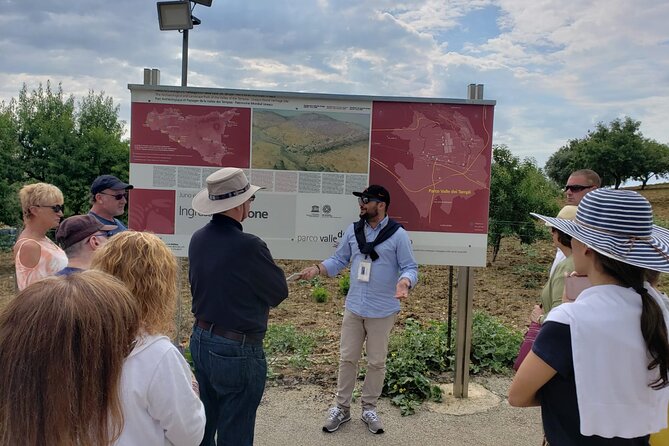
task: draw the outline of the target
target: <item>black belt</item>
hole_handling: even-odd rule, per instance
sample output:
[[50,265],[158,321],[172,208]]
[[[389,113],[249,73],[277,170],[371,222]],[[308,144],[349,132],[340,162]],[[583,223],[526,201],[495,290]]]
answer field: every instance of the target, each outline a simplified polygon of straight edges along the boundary
[[223,329],[215,325],[205,321],[197,320],[196,325],[204,330],[210,331],[214,334],[228,339],[244,343],[258,343],[262,344],[263,339],[263,335],[253,334],[245,334],[228,330]]

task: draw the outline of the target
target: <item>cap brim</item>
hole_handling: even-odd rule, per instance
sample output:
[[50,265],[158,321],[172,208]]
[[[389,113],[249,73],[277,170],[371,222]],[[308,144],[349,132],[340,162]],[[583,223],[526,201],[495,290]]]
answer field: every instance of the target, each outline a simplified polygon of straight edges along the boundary
[[627,236],[600,231],[594,228],[582,225],[577,221],[568,220],[531,213],[531,215],[542,220],[551,226],[563,232],[601,254],[610,258],[638,267],[664,272],[669,272],[669,230],[653,225],[651,236],[647,239],[638,238],[634,239]]
[[133,189],[134,187],[133,185],[121,182],[121,183],[115,185],[110,189],[122,189],[126,190],[129,189]]
[[210,200],[209,198],[208,189],[205,188],[196,194],[192,201],[192,208],[201,215],[211,215],[223,212],[236,207],[244,203],[259,190],[264,188],[254,185],[250,185],[249,190],[237,196],[220,200]]

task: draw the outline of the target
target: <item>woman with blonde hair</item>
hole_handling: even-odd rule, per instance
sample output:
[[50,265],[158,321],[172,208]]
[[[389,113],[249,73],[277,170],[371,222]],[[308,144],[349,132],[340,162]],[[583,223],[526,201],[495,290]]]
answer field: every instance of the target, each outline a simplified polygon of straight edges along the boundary
[[121,396],[125,418],[125,425],[117,444],[121,445],[132,444],[192,446],[199,444],[204,435],[205,417],[203,406],[193,388],[193,376],[187,363],[165,334],[169,332],[173,323],[176,304],[177,282],[177,265],[176,258],[162,240],[150,233],[125,231],[116,235],[102,248],[96,252],[91,267],[111,274],[124,282],[134,296],[140,310],[140,330],[135,347],[127,359],[123,369],[121,389]]
[[107,445],[119,437],[124,421],[119,391],[123,363],[132,348],[139,324],[138,311],[134,298],[120,281],[99,271],[91,271],[67,277],[50,277],[28,286],[0,312],[0,445],[40,446]]
[[63,194],[56,186],[45,183],[36,183],[23,186],[19,192],[19,197],[22,209],[24,228],[13,248],[18,289],[22,290],[27,286],[36,281],[48,276],[53,275],[67,266],[68,260],[65,252],[46,236],[47,231],[58,226],[63,216]]
[[514,406],[541,406],[544,431],[549,445],[648,445],[649,434],[667,427],[667,409],[669,402],[669,342],[667,332],[668,312],[662,296],[646,282],[646,270],[669,272],[669,237],[666,230],[653,225],[652,208],[646,199],[635,191],[596,189],[586,195],[579,204],[574,221],[535,215],[571,237],[575,272],[588,276],[592,286],[581,292],[573,303],[556,307],[547,316],[531,351],[520,366],[509,390],[509,403]]

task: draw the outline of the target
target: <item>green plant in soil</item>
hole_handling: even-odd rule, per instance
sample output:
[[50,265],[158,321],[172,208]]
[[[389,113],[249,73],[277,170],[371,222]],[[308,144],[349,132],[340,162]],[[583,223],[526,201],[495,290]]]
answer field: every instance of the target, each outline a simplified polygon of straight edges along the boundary
[[339,288],[340,293],[344,296],[346,296],[349,290],[350,286],[350,274],[346,273],[348,274],[345,274],[340,277],[338,282]]
[[317,341],[315,335],[311,333],[299,332],[292,324],[273,324],[269,326],[264,339],[264,346],[268,361],[268,373],[272,366],[281,362],[296,368],[304,368],[310,365],[309,356],[312,353]]
[[311,294],[311,295],[315,302],[319,303],[323,303],[327,302],[329,295],[328,291],[322,286],[317,286],[312,289]]
[[[383,394],[391,398],[391,402],[399,407],[403,415],[412,414],[423,401],[430,400],[441,401],[441,391],[432,379],[445,372],[453,371],[454,358],[453,353],[449,357],[446,342],[447,323],[443,322],[430,322],[424,325],[412,319],[406,319],[403,331],[395,333],[391,337],[386,367],[386,376]],[[472,329],[472,341],[470,361],[470,372],[474,374],[483,373],[503,373],[509,370],[518,352],[522,338],[522,333],[506,326],[493,317],[481,312],[475,312]],[[455,350],[453,335],[451,342],[451,353]]]

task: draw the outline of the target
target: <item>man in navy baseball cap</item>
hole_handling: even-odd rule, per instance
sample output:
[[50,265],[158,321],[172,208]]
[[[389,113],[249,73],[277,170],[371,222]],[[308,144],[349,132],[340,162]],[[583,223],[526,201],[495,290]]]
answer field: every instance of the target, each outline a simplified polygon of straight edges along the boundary
[[128,192],[133,186],[120,180],[116,177],[112,175],[100,175],[95,179],[91,185],[91,202],[92,206],[89,214],[95,217],[103,224],[117,226],[116,230],[110,231],[110,235],[127,230],[125,224],[115,217],[125,214],[124,213],[128,198]]
[[363,203],[366,204],[370,201],[382,202],[386,203],[386,211],[389,206],[390,202],[390,195],[386,188],[382,186],[373,184],[368,187],[361,192],[353,192],[353,195],[359,197]]

